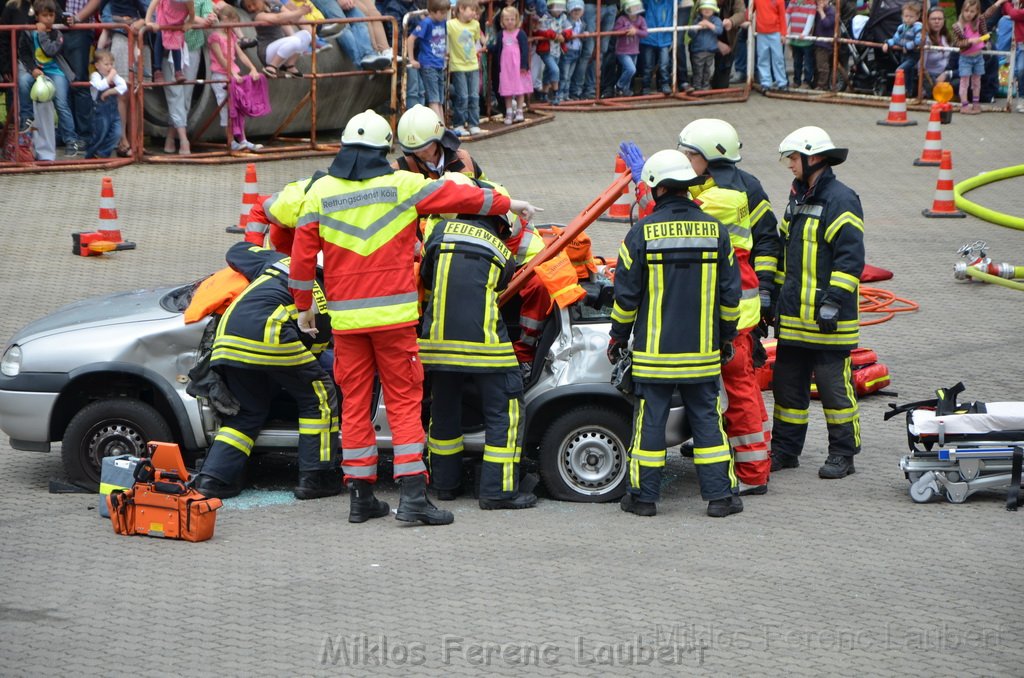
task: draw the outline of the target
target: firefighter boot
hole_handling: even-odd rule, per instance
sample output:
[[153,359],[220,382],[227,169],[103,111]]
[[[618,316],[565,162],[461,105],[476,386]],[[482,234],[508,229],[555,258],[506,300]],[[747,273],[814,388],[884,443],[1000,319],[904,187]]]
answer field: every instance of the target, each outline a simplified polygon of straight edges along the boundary
[[739,496],[733,495],[725,498],[713,500],[710,501],[707,508],[707,515],[711,517],[725,517],[743,511],[743,503]]
[[824,464],[819,470],[819,477],[825,479],[840,479],[855,473],[853,457],[834,454],[829,454]]
[[622,498],[620,502],[620,507],[622,511],[633,513],[639,516],[646,517],[650,517],[655,516],[657,512],[655,503],[639,501],[632,493],[627,492]]
[[350,484],[350,514],[348,519],[350,523],[363,523],[370,519],[384,517],[391,511],[388,504],[375,498],[373,492],[373,487],[369,482],[361,480],[352,480]]
[[314,471],[300,471],[297,485],[292,492],[298,500],[304,500],[335,496],[341,493],[343,488],[338,470],[334,469],[327,469]]
[[397,520],[408,522],[421,522],[428,525],[444,525],[452,523],[454,519],[453,514],[449,511],[437,508],[428,498],[426,492],[426,476],[422,474],[404,477],[400,479],[401,488],[400,501],[396,516]]

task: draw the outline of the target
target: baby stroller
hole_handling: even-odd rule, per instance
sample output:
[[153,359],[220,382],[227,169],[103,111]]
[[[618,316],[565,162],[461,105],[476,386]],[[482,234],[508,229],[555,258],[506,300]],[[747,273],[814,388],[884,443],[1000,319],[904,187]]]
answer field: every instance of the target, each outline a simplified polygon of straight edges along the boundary
[[[848,91],[887,96],[891,93],[898,63],[891,51],[887,53],[878,48],[855,44],[848,45],[849,59],[840,58],[840,75]],[[850,21],[841,23],[841,37],[870,42],[883,43],[894,35],[902,20],[901,14],[903,5],[907,0],[874,0],[868,16],[860,15],[854,16]],[[847,69],[841,68],[848,63]]]

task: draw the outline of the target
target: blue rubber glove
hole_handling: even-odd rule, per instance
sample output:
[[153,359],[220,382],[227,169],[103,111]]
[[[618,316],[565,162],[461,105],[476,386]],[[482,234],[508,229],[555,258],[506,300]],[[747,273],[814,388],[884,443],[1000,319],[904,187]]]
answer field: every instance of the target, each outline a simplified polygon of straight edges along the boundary
[[644,155],[639,148],[634,142],[629,141],[620,143],[620,150],[619,155],[631,170],[633,181],[638,184],[641,183],[642,171],[645,161]]

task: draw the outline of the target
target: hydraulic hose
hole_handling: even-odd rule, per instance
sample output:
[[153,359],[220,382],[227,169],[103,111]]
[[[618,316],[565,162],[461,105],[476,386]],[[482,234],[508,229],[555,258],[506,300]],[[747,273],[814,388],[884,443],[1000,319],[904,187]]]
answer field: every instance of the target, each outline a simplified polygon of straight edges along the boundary
[[1017,165],[982,173],[954,185],[954,200],[956,207],[978,218],[1002,226],[1020,230],[1024,230],[1024,218],[1008,215],[979,205],[965,198],[963,194],[981,186],[994,182],[1024,175],[1024,165]]

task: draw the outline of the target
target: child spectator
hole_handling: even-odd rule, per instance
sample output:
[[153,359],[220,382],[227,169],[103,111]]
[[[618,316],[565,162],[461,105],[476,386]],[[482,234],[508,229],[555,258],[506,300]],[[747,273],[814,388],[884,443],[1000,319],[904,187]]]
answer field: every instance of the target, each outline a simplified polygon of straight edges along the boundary
[[[959,92],[961,104],[961,114],[977,114],[981,112],[980,101],[981,78],[985,71],[984,57],[981,53],[988,36],[986,19],[995,14],[1006,0],[998,0],[982,15],[979,0],[964,0],[960,15],[952,30],[952,45],[959,48]],[[972,95],[971,104],[968,104],[968,87]]]
[[[11,62],[11,40],[21,34],[2,31],[0,35],[0,79],[18,83],[20,132],[27,133],[31,130],[34,117],[30,92],[33,81],[29,71],[18,67],[18,61]],[[29,25],[34,23],[32,6],[30,0],[8,0],[0,10],[0,25]],[[4,89],[6,110],[9,116],[13,117],[14,103],[14,88]]]
[[[943,47],[943,48],[951,46],[951,38],[946,25],[945,13],[940,7],[934,6],[927,14],[927,34],[925,40],[926,46]],[[947,81],[952,77],[952,72],[948,68],[950,52],[943,49],[935,50],[926,48],[924,59],[924,67],[932,82],[932,85]]]
[[501,42],[503,30],[502,23],[502,7],[516,6],[518,0],[502,0],[503,6],[495,7],[488,29],[487,43],[489,71],[494,107],[504,115],[504,99],[499,92],[500,78],[500,62]]
[[109,51],[97,50],[94,54],[93,64],[95,69],[90,78],[91,94],[94,104],[91,139],[86,152],[85,158],[109,158],[114,151],[121,135],[121,123],[116,99],[127,92],[127,84],[115,69],[113,56]]
[[[901,11],[902,22],[893,36],[882,45],[883,52],[895,51],[902,54],[902,60],[897,67],[896,71],[904,71],[906,91],[916,97],[916,76],[918,68],[919,52],[922,41],[921,5],[913,1],[905,4]],[[985,69],[982,63],[980,73]]]
[[642,0],[623,0],[622,8],[612,29],[617,32],[624,31],[625,35],[617,36],[616,55],[621,71],[619,78],[615,86],[614,96],[632,96],[632,80],[636,72],[636,64],[639,53],[640,39],[648,35],[646,22],[643,16],[644,10]]
[[[44,74],[52,80],[56,89],[54,100],[57,116],[57,129],[65,147],[65,157],[74,157],[85,151],[85,142],[78,137],[69,103],[69,81],[65,73],[71,70],[61,55],[63,44],[63,34],[54,28],[57,10],[57,6],[54,0],[36,0],[33,7],[36,21],[36,30],[22,32],[19,39],[19,62],[35,79]],[[43,125],[37,119],[37,127]]]
[[567,36],[571,36],[571,25],[569,19],[565,14],[565,0],[550,0],[547,6],[547,14],[536,18],[537,29],[534,34],[542,39],[536,43],[536,51],[543,63],[544,67],[542,86],[542,92],[539,97],[539,101],[548,101],[557,104],[559,96],[560,67],[559,63]]
[[[159,65],[163,63],[163,51],[167,50],[173,64],[175,81],[180,83],[185,80],[182,57],[186,31],[195,21],[195,8],[193,0],[152,0],[147,8],[145,17],[146,25],[154,31],[160,26],[158,37],[153,42],[152,62],[157,65],[153,71],[153,82],[163,82],[163,73]],[[153,22],[154,11],[156,16],[156,22]]]
[[456,17],[447,22],[447,44],[453,103],[452,118],[453,132],[458,136],[481,133],[479,122],[480,109],[479,102],[480,76],[478,54],[482,45],[480,24],[476,18],[478,14],[478,0],[457,0],[456,9]]
[[[260,76],[259,71],[242,49],[238,46],[234,32],[230,29],[217,28],[211,31],[208,37],[210,80],[220,111],[220,125],[225,128],[225,136],[231,140],[230,147],[232,151],[253,150],[261,150],[263,145],[251,143],[246,139],[244,127],[244,116],[239,119],[230,103],[226,103],[228,96],[229,78],[239,84],[243,79],[236,58],[248,68],[250,78],[257,81]],[[233,6],[225,4],[216,6],[216,13],[220,23],[233,23],[239,21],[239,15]],[[230,118],[231,130],[227,129]]]
[[560,82],[558,99],[555,104],[560,104],[567,98],[576,100],[581,97],[585,74],[585,65],[579,63],[582,50],[583,40],[575,36],[584,32],[585,28],[583,17],[585,7],[583,0],[568,0],[567,6],[569,18],[569,30],[563,53],[559,63]]
[[[662,94],[671,94],[671,84],[672,48],[674,32],[649,32],[640,42],[640,67],[642,94],[652,94],[657,86]],[[645,8],[645,19],[648,29],[673,27],[674,0],[646,0],[644,4]],[[680,16],[685,16],[681,10]]]
[[815,72],[814,61],[814,46],[811,40],[805,38],[811,34],[813,26],[816,7],[815,0],[789,0],[787,11],[787,17],[790,35],[795,36],[788,41],[791,48],[793,64],[793,87],[801,87],[805,82],[808,88],[813,88]]
[[[191,151],[188,136],[188,116],[192,103],[193,83],[163,87],[163,94],[167,102],[168,126],[163,151],[168,154],[190,155]],[[207,30],[215,24],[217,20],[212,0],[194,0],[196,16],[191,29],[185,32],[185,48],[188,58],[183,58],[186,81],[195,81],[203,61],[203,53],[206,43]],[[167,82],[174,79],[174,69],[172,60],[165,58],[162,67]]]
[[1016,108],[1017,113],[1024,113],[1024,0],[1015,0],[1004,3],[1003,12],[1013,22],[1013,41],[1015,45],[1015,71],[1014,76],[1017,82],[1017,90],[1018,102]]
[[526,34],[520,27],[520,18],[518,10],[514,7],[509,6],[502,9],[501,14],[502,32],[500,36],[496,55],[499,61],[499,93],[504,99],[506,111],[504,121],[505,126],[524,121],[525,100],[524,95],[532,92],[532,80],[529,70],[528,43]]
[[[816,84],[817,89],[826,90],[831,87],[831,70],[833,50],[833,42],[815,41],[815,53]],[[835,38],[835,24],[836,18],[835,9],[829,0],[816,0],[816,9],[813,33],[814,37]]]
[[[412,62],[418,62],[421,49],[420,43],[410,36],[421,22],[418,16],[410,15],[406,26],[410,37],[403,47],[403,53],[407,66],[404,70],[406,81],[406,93],[405,106],[406,110],[418,104],[426,106],[425,94],[420,73],[420,69],[411,67]],[[403,25],[400,20],[399,26]]]
[[783,0],[754,0],[756,44],[756,66],[759,83],[765,92],[775,88],[784,91],[788,89],[788,82],[783,48],[787,41],[788,29],[786,19],[786,10]]
[[[437,113],[438,117],[444,120],[443,108],[445,101],[444,73],[447,57],[446,23],[450,10],[449,0],[429,0],[427,8],[427,17],[421,20],[415,31],[410,34],[406,48],[407,54],[414,54],[418,56],[407,65],[411,68],[419,69],[427,105]],[[421,46],[416,49],[417,42]]]
[[264,0],[243,0],[242,5],[253,21],[263,22],[265,25],[256,26],[257,55],[264,65],[263,73],[272,79],[282,75],[286,77],[301,77],[302,73],[295,64],[311,45],[312,35],[308,30],[298,30],[294,23],[306,19],[311,11],[311,5],[306,5],[292,9],[278,7],[277,12]]
[[701,91],[710,89],[716,54],[718,53],[718,38],[723,32],[723,24],[718,16],[719,8],[716,0],[700,0],[697,6],[697,12],[693,25],[700,26],[700,30],[692,32],[690,46],[691,78],[693,86],[696,90]]

